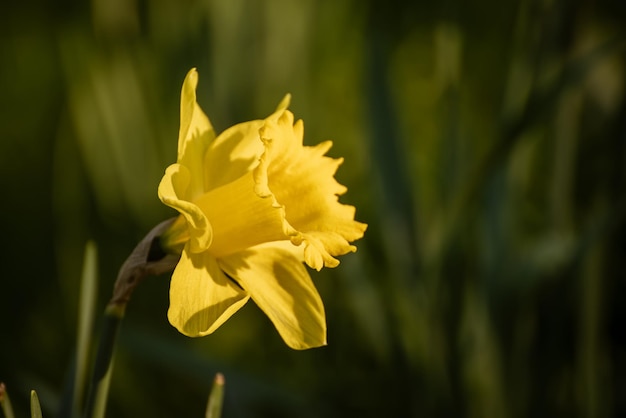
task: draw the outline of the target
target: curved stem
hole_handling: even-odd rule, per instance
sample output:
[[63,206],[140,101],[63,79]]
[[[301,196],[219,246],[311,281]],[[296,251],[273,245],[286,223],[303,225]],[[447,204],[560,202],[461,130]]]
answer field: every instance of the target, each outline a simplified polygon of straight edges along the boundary
[[84,418],[104,417],[105,405],[107,396],[114,349],[121,322],[124,316],[126,307],[134,290],[140,282],[148,276],[162,274],[173,270],[179,259],[179,255],[166,254],[161,248],[159,243],[160,235],[173,223],[174,218],[161,223],[151,230],[132,252],[122,266],[119,272],[114,288],[112,297],[107,306],[104,313],[104,321],[91,380],[87,399],[85,403]]

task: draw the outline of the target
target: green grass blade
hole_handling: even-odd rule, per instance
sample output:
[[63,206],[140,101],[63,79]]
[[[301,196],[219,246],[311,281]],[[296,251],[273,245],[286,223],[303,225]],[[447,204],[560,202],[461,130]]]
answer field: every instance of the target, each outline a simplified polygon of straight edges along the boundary
[[215,377],[212,389],[210,394],[206,411],[206,418],[220,418],[223,404],[224,390],[224,383],[225,385],[224,377],[221,373],[217,373]]
[[31,397],[30,401],[31,407],[31,418],[42,418],[42,413],[40,403],[37,395],[35,391],[31,389]]
[[79,304],[77,330],[76,353],[76,368],[74,380],[74,388],[72,406],[72,412],[73,416],[78,416],[80,412],[86,384],[89,356],[92,339],[93,328],[97,295],[98,272],[97,261],[97,245],[92,241],[88,241],[85,247]]
[[6,387],[4,383],[0,382],[0,407],[4,414],[5,418],[14,418],[14,415],[12,407],[9,396],[6,390]]

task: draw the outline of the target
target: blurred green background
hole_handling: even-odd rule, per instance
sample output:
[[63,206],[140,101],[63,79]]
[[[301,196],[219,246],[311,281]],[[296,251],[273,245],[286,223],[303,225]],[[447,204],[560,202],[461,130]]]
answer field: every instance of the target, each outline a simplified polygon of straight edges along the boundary
[[7,383],[17,414],[27,415],[29,389],[37,389],[45,416],[55,416],[72,372],[84,245],[90,238],[98,245],[98,313],[108,300],[118,268],[141,237],[156,223],[174,214],[157,199],[156,188],[166,166],[175,161],[181,83],[189,68],[199,68],[198,100],[219,132],[235,123],[267,116],[287,91],[293,93],[292,111],[305,121],[305,143],[334,140],[330,155],[347,159],[336,177],[350,189],[341,201],[357,206],[357,219],[370,225],[357,253],[342,257],[340,268],[311,273],[326,304],[329,346],[299,353],[286,347],[269,321],[252,302],[211,336],[193,340],[179,334],[167,323],[168,277],[148,279],[135,293],[121,330],[107,416],[203,416],[211,381],[218,370],[226,376],[225,417],[525,417],[534,416],[603,417],[626,415],[626,276],[626,3],[616,0],[441,1],[361,0],[188,0],[184,1],[92,0],[28,0],[0,5],[0,167],[1,179],[0,380]]

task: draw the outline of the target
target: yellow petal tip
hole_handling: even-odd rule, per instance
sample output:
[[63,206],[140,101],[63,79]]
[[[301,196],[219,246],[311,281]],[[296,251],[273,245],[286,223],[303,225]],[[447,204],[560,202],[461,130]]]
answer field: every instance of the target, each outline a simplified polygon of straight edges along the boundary
[[291,94],[289,93],[287,93],[283,98],[277,107],[276,112],[284,111],[285,110],[289,107],[291,99]]

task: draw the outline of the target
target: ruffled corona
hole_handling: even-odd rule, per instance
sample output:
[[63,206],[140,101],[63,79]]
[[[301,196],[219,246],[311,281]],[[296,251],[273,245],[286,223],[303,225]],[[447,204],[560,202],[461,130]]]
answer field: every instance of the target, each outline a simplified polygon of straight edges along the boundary
[[323,305],[302,262],[317,270],[338,265],[336,257],[357,250],[349,243],[362,237],[367,225],[354,221],[355,207],[340,204],[337,198],[347,190],[333,178],[342,160],[324,156],[333,143],[328,141],[313,147],[303,146],[303,124],[287,109],[290,97],[286,96],[275,112],[266,119],[242,123],[226,130],[216,137],[209,121],[196,102],[197,73],[192,69],[183,83],[181,102],[181,123],[177,162],[167,169],[159,187],[159,198],[182,214],[162,238],[163,247],[171,251],[184,253],[172,277],[168,318],[185,335],[196,336],[211,333],[251,297],[270,318],[288,345],[299,350],[325,344],[325,323]]

